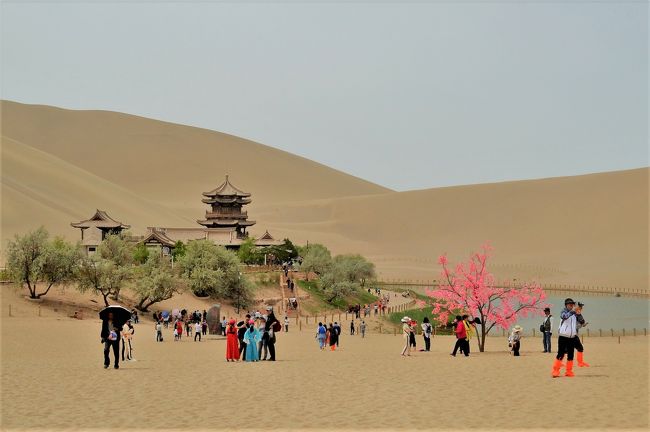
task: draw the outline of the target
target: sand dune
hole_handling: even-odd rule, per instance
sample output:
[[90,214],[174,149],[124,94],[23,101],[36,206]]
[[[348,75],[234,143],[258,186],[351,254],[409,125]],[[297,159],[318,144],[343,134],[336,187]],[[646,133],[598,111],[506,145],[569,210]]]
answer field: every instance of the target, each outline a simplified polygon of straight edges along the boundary
[[648,218],[649,168],[582,176],[412,191],[397,193],[311,161],[252,142],[221,133],[111,112],[97,111],[74,111],[4,101],[2,105],[2,240],[43,223],[53,232],[77,239],[78,232],[69,227],[69,221],[87,218],[97,207],[133,226],[136,232],[149,225],[193,226],[205,211],[200,193],[218,184],[228,172],[236,185],[254,195],[248,214],[258,222],[252,233],[261,234],[267,227],[278,239],[287,236],[299,243],[323,242],[336,253],[360,252],[374,260],[383,278],[433,279],[438,276],[437,256],[447,251],[452,259],[461,258],[487,240],[495,247],[494,273],[503,278],[534,278],[547,282],[648,290],[649,242]]

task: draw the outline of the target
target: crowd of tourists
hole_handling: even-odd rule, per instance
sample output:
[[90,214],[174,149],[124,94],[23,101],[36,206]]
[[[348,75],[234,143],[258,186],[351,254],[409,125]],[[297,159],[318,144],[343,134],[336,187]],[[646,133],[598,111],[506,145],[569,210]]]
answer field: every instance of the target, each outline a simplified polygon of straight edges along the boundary
[[[230,319],[225,326],[226,346],[226,361],[231,362],[244,361],[248,362],[267,361],[276,361],[276,353],[275,348],[276,338],[276,334],[281,331],[282,325],[273,312],[273,307],[266,307],[266,314],[262,315],[261,313],[257,312],[252,315],[248,313],[244,320],[238,322],[234,319]],[[288,323],[285,316],[285,331],[288,331]]]

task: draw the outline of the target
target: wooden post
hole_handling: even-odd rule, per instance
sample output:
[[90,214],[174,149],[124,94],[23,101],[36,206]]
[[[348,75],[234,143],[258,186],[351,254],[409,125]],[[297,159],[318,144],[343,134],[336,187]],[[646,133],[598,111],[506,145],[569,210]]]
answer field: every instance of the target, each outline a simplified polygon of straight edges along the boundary
[[599,336],[602,337],[602,329],[599,329]]
[[9,304],[9,317],[13,316],[12,315],[12,306],[13,305]]
[[609,329],[611,330],[611,336],[614,337],[614,330],[613,329]]
[[300,321],[299,324],[299,331],[302,331],[302,321]]
[[394,328],[394,336],[396,336],[397,335],[396,328]]
[[625,330],[623,327],[622,331],[622,335],[625,336]]
[[621,338],[620,334],[618,337],[618,344],[620,344]]
[[636,336],[636,328],[633,328],[633,336]]
[[39,304],[38,311],[38,316],[41,317],[41,307]]

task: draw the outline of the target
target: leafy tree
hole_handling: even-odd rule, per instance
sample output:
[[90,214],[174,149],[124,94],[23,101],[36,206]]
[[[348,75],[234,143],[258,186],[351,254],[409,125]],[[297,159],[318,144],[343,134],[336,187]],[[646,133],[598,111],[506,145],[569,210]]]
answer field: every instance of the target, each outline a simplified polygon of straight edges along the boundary
[[197,295],[232,299],[233,291],[238,288],[244,278],[240,273],[240,262],[235,254],[221,246],[217,246],[209,240],[197,240],[188,243],[185,255],[178,260],[181,275],[188,279],[189,288]]
[[332,259],[330,251],[324,246],[320,244],[310,244],[305,250],[301,266],[301,270],[305,271],[307,275],[307,281],[309,272],[313,272],[320,276],[330,268],[332,264]]
[[143,243],[138,243],[136,247],[134,248],[133,253],[133,261],[136,263],[140,264],[144,264],[147,260],[150,254],[149,252],[149,248]]
[[108,298],[110,297],[117,301],[122,287],[131,276],[134,251],[132,245],[125,240],[124,236],[110,234],[99,245],[96,253],[81,260],[77,273],[77,287],[82,292],[90,291],[103,297],[105,305],[109,305]]
[[358,254],[350,254],[348,255],[338,255],[333,258],[331,267],[332,271],[338,273],[337,279],[345,280],[351,283],[358,283],[362,288],[365,284],[366,280],[375,277],[375,267],[373,263],[368,261],[362,256]]
[[[66,283],[73,280],[76,265],[81,255],[78,247],[67,242],[61,238],[55,238],[49,241],[49,235],[45,228],[41,227],[23,236],[16,236],[14,240],[8,243],[7,268],[12,280],[21,285],[27,286],[30,298],[37,299],[47,294],[53,285]],[[44,291],[38,292],[38,286],[45,286]]]
[[285,238],[282,244],[278,245],[271,246],[264,249],[263,253],[269,254],[274,256],[277,261],[281,263],[286,262],[299,256],[298,250],[294,244],[287,238]]
[[[425,293],[434,300],[432,314],[437,315],[440,322],[447,322],[449,315],[459,310],[479,318],[481,322],[478,340],[480,352],[484,352],[486,337],[495,326],[507,329],[516,322],[519,317],[525,317],[529,315],[541,315],[544,305],[545,293],[537,283],[528,283],[519,288],[510,286],[506,283],[499,284],[487,270],[490,247],[485,245],[482,252],[473,253],[468,262],[457,264],[453,272],[449,267],[446,255],[440,256],[438,261],[442,268],[442,273],[441,277],[444,282],[435,290],[429,290]],[[427,302],[419,301],[420,307],[424,307]]]
[[174,293],[179,292],[178,281],[173,275],[170,263],[159,254],[152,254],[147,258],[146,262],[137,269],[138,278],[135,287],[135,291],[138,296],[138,303],[136,307],[145,313],[151,305],[168,299],[172,297]]
[[186,254],[186,247],[184,243],[182,241],[178,240],[175,244],[172,251],[172,255],[174,260],[177,260]]
[[129,277],[131,272],[131,267],[121,266],[109,259],[103,258],[98,253],[91,256],[84,257],[79,266],[77,274],[77,286],[80,292],[92,291],[94,293],[102,296],[106,306],[109,306],[108,297],[117,298],[124,283]]
[[237,253],[240,261],[246,264],[261,264],[263,261],[263,255],[257,249],[254,239],[248,237],[241,245]]

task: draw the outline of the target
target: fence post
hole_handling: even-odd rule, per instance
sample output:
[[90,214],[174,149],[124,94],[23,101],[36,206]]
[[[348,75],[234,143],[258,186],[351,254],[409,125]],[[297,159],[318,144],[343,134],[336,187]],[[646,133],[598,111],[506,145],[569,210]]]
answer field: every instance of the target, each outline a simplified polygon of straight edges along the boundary
[[38,311],[38,316],[41,317],[41,307],[39,304]]
[[590,331],[591,330],[587,329],[587,337],[591,336],[590,335]]
[[625,330],[623,327],[622,332],[622,336],[625,336]]
[[613,329],[609,329],[611,330],[611,335],[613,338],[614,334],[614,330]]
[[647,328],[644,328],[644,336],[647,336]]
[[618,344],[620,344],[621,338],[620,334],[618,337]]
[[633,328],[633,336],[636,336],[636,328]]
[[300,321],[299,324],[299,331],[302,331],[302,321]]
[[12,315],[12,306],[13,305],[9,304],[9,317],[13,316]]
[[396,336],[397,332],[396,333],[396,328],[394,328],[394,336]]
[[602,337],[602,329],[599,329],[599,336]]

